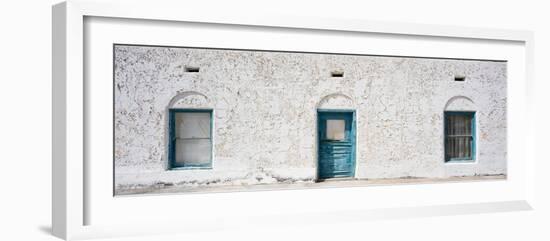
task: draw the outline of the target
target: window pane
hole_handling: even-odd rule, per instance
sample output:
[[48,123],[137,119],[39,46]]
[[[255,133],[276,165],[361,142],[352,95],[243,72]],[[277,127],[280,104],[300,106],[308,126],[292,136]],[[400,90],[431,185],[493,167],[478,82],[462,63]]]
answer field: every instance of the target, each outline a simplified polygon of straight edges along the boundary
[[180,112],[175,114],[176,138],[190,139],[188,138],[210,138],[210,117],[211,113],[197,112]]
[[471,150],[473,142],[472,137],[449,137],[447,138],[446,147],[446,154],[448,158],[470,158],[472,154],[472,150]]
[[210,139],[176,139],[176,157],[175,164],[178,166],[202,166],[210,164],[211,147],[211,143]]
[[471,125],[472,116],[468,114],[464,115],[451,115],[447,116],[447,135],[470,135],[472,134]]
[[326,138],[329,140],[344,140],[345,138],[345,120],[327,120],[326,123]]

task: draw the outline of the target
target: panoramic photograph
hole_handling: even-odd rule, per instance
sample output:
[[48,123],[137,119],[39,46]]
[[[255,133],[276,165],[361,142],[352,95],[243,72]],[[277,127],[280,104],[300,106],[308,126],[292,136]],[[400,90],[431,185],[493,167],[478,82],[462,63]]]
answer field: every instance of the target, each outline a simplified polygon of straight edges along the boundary
[[507,169],[507,61],[501,60],[464,59],[390,56],[341,53],[289,52],[282,51],[113,44],[114,147],[114,195],[130,195],[172,193],[191,193],[343,187],[480,181],[506,179]]

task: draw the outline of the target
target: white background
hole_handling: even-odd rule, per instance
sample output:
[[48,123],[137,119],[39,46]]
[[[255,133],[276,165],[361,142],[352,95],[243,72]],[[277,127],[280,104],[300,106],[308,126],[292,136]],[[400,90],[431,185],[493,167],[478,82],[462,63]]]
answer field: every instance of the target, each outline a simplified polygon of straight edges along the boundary
[[[0,101],[2,113],[0,120],[1,151],[0,170],[1,199],[0,204],[0,240],[57,240],[49,234],[51,213],[51,60],[51,5],[58,1],[23,0],[3,3],[0,9],[1,50]],[[387,0],[378,2],[356,1],[317,1],[305,2],[279,0],[266,2],[254,1],[221,1],[214,3],[207,1],[190,1],[189,7],[211,8],[215,14],[245,14],[249,11],[254,11],[303,16],[345,18],[484,27],[526,29],[535,31],[536,110],[537,150],[545,150],[544,137],[550,134],[547,126],[550,109],[545,103],[549,85],[545,71],[550,62],[544,54],[550,54],[550,19],[543,1],[520,1],[508,3],[503,1],[474,1],[466,0],[449,2],[420,0],[416,1],[393,1]],[[548,232],[550,213],[550,189],[544,183],[550,183],[545,171],[550,167],[543,156],[539,154],[537,165],[537,191],[535,211],[473,215],[343,223],[336,225],[299,225],[293,228],[261,229],[252,230],[243,227],[233,230],[174,236],[127,238],[116,240],[195,240],[199,239],[218,240],[269,240],[306,239],[327,240],[344,239],[401,240],[409,239],[436,240],[549,240],[550,236]]]

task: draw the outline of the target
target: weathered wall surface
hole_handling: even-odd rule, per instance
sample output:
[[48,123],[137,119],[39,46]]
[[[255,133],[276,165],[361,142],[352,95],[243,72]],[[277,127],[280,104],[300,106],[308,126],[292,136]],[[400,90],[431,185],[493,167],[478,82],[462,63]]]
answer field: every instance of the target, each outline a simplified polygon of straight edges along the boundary
[[[506,62],[318,54],[131,46],[116,45],[115,50],[115,186],[120,189],[146,186],[158,183],[195,186],[311,181],[316,179],[317,153],[316,108],[355,109],[357,130],[356,178],[437,177],[506,174]],[[213,168],[208,170],[167,170],[167,119],[169,107],[192,108],[210,108],[214,110],[213,149]],[[476,162],[464,164],[444,163],[443,110],[476,110],[477,144]],[[200,73],[185,72],[185,66],[200,66]],[[335,70],[344,71],[344,78],[334,78],[330,73]],[[466,82],[454,81],[454,75],[466,75]]]

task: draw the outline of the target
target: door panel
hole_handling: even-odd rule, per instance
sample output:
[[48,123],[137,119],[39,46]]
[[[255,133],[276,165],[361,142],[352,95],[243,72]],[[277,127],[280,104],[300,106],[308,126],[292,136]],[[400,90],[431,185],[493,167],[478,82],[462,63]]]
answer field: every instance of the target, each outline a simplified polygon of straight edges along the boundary
[[318,136],[319,140],[318,161],[318,174],[321,179],[336,177],[353,177],[355,168],[355,133],[354,112],[334,112],[320,111],[318,114]]

